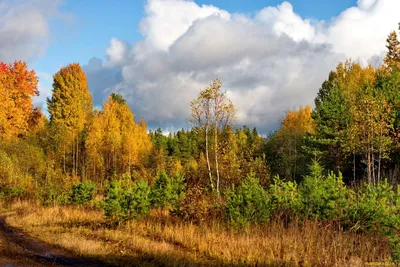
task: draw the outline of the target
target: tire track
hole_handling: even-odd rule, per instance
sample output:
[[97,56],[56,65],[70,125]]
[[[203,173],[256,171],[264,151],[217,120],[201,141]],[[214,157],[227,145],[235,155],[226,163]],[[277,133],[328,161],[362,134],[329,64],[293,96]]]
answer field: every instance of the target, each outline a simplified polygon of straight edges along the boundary
[[[20,261],[23,257],[35,261],[38,265],[57,266],[85,266],[89,267],[110,266],[106,264],[98,261],[78,257],[70,252],[48,244],[30,236],[19,230],[6,224],[4,216],[0,216],[0,235],[7,243],[15,249],[15,257]],[[11,264],[8,266],[17,266]],[[24,265],[16,265],[20,267]]]

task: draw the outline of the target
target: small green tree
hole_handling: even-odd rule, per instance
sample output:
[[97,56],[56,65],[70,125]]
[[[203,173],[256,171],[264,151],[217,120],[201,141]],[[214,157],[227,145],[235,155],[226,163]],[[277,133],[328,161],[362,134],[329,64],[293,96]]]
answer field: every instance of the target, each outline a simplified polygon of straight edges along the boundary
[[250,173],[237,188],[233,188],[227,191],[226,196],[227,203],[226,206],[226,214],[229,221],[234,225],[246,226],[252,223],[262,223],[267,221],[270,216],[270,209],[269,200],[266,192],[260,184],[259,180],[255,177],[253,173]]
[[151,202],[155,207],[159,207],[165,209],[170,209],[175,207],[184,195],[185,189],[184,178],[182,174],[179,174],[174,177],[169,177],[164,171],[159,174],[158,178],[153,186],[151,190]]
[[150,210],[150,188],[147,182],[142,180],[137,181],[133,183],[129,178],[113,181],[107,186],[105,194],[104,210],[106,218],[111,218],[119,221],[137,218],[144,215],[148,214]]
[[289,181],[285,182],[281,180],[279,176],[274,177],[274,183],[270,185],[268,193],[269,193],[271,205],[271,209],[274,215],[278,218],[288,221],[299,213],[303,206],[302,205],[301,196],[298,187],[297,183],[294,181]]
[[96,193],[96,187],[94,183],[90,181],[84,181],[86,182],[81,182],[76,184],[72,186],[72,191],[70,197],[70,202],[74,204],[82,205],[89,202],[94,199],[94,197]]
[[348,208],[348,199],[353,192],[351,190],[347,189],[342,180],[342,174],[336,175],[331,171],[326,177],[323,173],[323,169],[316,160],[314,161],[310,167],[310,175],[306,176],[299,188],[304,208],[303,214],[307,217],[314,218],[316,217],[322,220],[340,219]]

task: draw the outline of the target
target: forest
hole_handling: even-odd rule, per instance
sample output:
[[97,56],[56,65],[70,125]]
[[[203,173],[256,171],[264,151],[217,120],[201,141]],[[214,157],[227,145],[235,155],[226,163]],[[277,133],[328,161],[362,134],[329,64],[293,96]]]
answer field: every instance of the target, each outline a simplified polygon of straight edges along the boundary
[[283,113],[279,129],[271,133],[259,133],[257,129],[236,125],[234,106],[224,90],[223,81],[217,78],[200,91],[189,107],[188,127],[166,135],[161,128],[150,130],[143,119],[136,118],[122,95],[112,93],[100,110],[94,108],[84,71],[79,64],[74,63],[61,68],[53,77],[52,96],[47,99],[48,116],[31,102],[39,94],[37,74],[24,62],[0,63],[0,197],[3,208],[1,213],[10,212],[6,222],[49,243],[64,247],[80,255],[104,261],[111,265],[182,266],[226,265],[249,266],[361,266],[368,263],[399,264],[400,258],[400,42],[394,30],[387,38],[387,53],[381,66],[364,65],[350,59],[339,63],[322,84],[313,104]]

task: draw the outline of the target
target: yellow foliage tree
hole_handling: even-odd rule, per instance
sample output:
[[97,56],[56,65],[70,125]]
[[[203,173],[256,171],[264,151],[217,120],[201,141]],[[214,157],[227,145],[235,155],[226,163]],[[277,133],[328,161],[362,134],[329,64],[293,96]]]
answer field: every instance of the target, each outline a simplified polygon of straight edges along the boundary
[[279,147],[278,152],[282,161],[282,165],[286,173],[286,177],[289,178],[294,179],[299,170],[298,171],[299,162],[302,156],[301,151],[302,140],[305,135],[315,133],[315,123],[312,117],[312,108],[308,105],[301,108],[297,111],[291,111],[287,112],[286,116],[282,121],[281,129],[277,131],[276,135],[276,139]]
[[72,174],[77,176],[81,160],[79,151],[82,149],[81,143],[82,139],[81,135],[92,111],[92,98],[88,88],[86,76],[79,64],[74,63],[60,69],[53,77],[53,94],[51,99],[47,99],[47,104],[50,115],[50,123],[60,131],[62,135],[66,135],[63,149],[64,153],[64,172],[65,170],[66,146],[72,147]]
[[25,62],[17,61],[12,64],[7,65],[0,62],[0,137],[7,138],[17,137],[25,133],[29,130],[29,121],[32,115],[33,110],[32,97],[39,94],[37,87],[38,83],[38,80],[34,71],[33,70],[29,70]]
[[116,94],[112,94],[104,105],[103,110],[95,115],[88,129],[88,134],[86,146],[88,157],[88,164],[94,176],[101,170],[109,176],[128,172],[132,173],[132,166],[141,166],[146,158],[151,152],[152,148],[152,144],[147,133],[147,126],[143,120],[139,123],[135,123],[134,116],[122,96]]

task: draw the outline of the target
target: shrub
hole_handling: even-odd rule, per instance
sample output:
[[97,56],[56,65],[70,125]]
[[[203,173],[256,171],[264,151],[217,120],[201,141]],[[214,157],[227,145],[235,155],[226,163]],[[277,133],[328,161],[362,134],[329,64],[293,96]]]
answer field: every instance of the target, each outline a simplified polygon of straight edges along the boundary
[[331,171],[326,177],[322,173],[323,169],[315,160],[310,167],[311,174],[305,177],[299,188],[304,208],[302,213],[307,217],[312,218],[318,218],[322,220],[330,220],[342,218],[349,208],[348,198],[350,198],[353,193],[352,191],[347,189],[343,182],[342,174],[336,175]]
[[105,200],[104,205],[105,217],[112,218],[118,221],[136,218],[149,213],[150,203],[149,195],[150,193],[150,188],[147,182],[142,180],[137,181],[133,182],[129,179],[123,179],[119,180],[113,181],[107,186],[105,193]]
[[0,188],[0,199],[11,199],[22,198],[26,196],[27,194],[26,190],[22,188],[16,187],[7,187],[3,188]]
[[357,230],[368,231],[373,231],[384,232],[388,228],[398,229],[400,224],[399,221],[399,199],[400,189],[396,192],[394,191],[392,186],[387,183],[387,181],[380,182],[375,186],[367,184],[361,190],[358,195],[357,201],[351,207],[348,219],[355,224],[354,226]]
[[205,189],[197,185],[187,190],[174,209],[173,208],[172,214],[177,216],[185,220],[188,220],[192,222],[197,223],[209,222],[214,220],[219,219],[224,216],[224,205],[221,198],[214,194],[207,193]]
[[45,185],[37,187],[36,192],[37,196],[40,201],[41,205],[47,206],[50,205],[57,205],[55,204],[62,205],[67,204],[69,201],[69,197],[70,193],[61,186],[53,183],[50,183]]
[[227,201],[226,208],[228,220],[234,225],[246,226],[252,223],[262,223],[267,221],[270,216],[270,203],[266,192],[260,184],[259,180],[251,173],[244,179],[238,187],[227,191],[226,196]]
[[72,192],[69,199],[71,203],[75,204],[82,205],[89,202],[94,199],[94,197],[96,193],[96,187],[94,183],[90,181],[84,181],[86,182],[81,182],[76,184],[72,186]]
[[175,208],[178,203],[184,195],[185,187],[183,175],[178,174],[174,177],[170,177],[164,172],[159,174],[158,178],[153,186],[151,190],[151,200],[152,204],[156,207],[171,209],[171,208]]
[[274,183],[270,185],[268,193],[269,193],[271,205],[271,211],[277,218],[285,220],[287,222],[293,217],[299,214],[303,206],[302,205],[301,196],[296,181],[291,181],[285,182],[281,180],[279,176],[274,177]]

